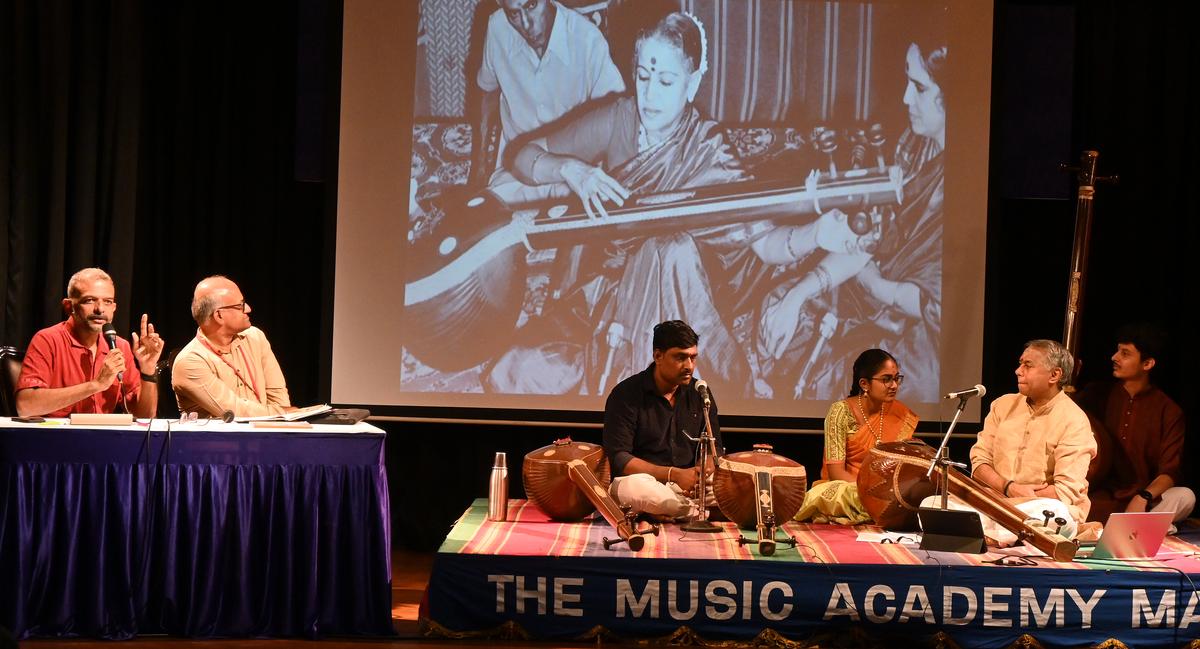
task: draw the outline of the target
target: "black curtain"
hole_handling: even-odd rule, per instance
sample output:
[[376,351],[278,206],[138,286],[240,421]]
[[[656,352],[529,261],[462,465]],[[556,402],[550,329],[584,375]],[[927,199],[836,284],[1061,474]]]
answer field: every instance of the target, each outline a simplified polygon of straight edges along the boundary
[[[148,313],[171,349],[183,346],[195,332],[189,309],[193,285],[208,274],[224,274],[238,282],[253,310],[252,321],[267,332],[282,363],[295,403],[318,402],[326,376],[331,283],[332,183],[326,182],[330,133],[336,133],[340,2],[171,3],[131,0],[99,3],[76,0],[20,0],[6,4],[2,54],[4,99],[0,104],[3,210],[0,227],[7,243],[2,252],[4,308],[0,343],[24,347],[36,330],[60,319],[66,279],[78,268],[100,265],[113,275],[118,293],[117,330],[130,332],[142,312]],[[160,407],[171,408],[169,392]]]
[[[268,332],[298,404],[328,398],[334,182],[341,5],[337,2],[174,3],[145,0],[11,0],[0,4],[0,296],[0,344],[25,345],[35,330],[58,320],[66,278],[81,266],[107,267],[117,282],[119,329],[129,331],[134,316],[148,311],[172,348],[182,346],[195,332],[188,309],[192,287],[202,276],[220,272],[239,282],[254,311],[252,319]],[[1189,319],[1199,221],[1191,190],[1197,173],[1197,129],[1188,93],[1196,84],[1196,38],[1184,7],[1113,0],[996,1],[997,15],[1040,6],[1071,9],[1073,73],[1058,83],[999,64],[1016,55],[1038,60],[1026,24],[996,19],[992,151],[1001,132],[1008,155],[991,160],[992,187],[1013,174],[1028,174],[1030,162],[1011,151],[1043,144],[1002,126],[1017,99],[1028,106],[1057,105],[1070,94],[1070,147],[1056,153],[1067,163],[1088,147],[1101,151],[1101,173],[1120,173],[1122,184],[1098,189],[1082,334],[1084,381],[1105,377],[1116,327],[1129,320],[1155,320],[1169,329],[1175,343],[1156,374],[1159,382],[1195,419],[1197,348]],[[988,219],[983,381],[995,395],[1016,389],[1012,371],[1025,339],[1062,336],[1075,200],[1047,200],[992,191]],[[507,428],[499,441],[486,428],[396,424],[389,427],[394,486],[401,495],[420,485],[438,484],[445,497],[393,506],[413,532],[397,536],[400,542],[428,548],[472,499],[479,496],[494,451],[508,449],[511,461],[562,433],[535,426]],[[820,436],[789,437],[789,455],[814,467],[820,456]],[[739,451],[765,436],[739,434],[726,441]],[[451,481],[437,453],[455,455]],[[451,450],[440,440],[460,432]],[[1184,466],[1197,466],[1194,446]],[[381,300],[398,292],[380,288]]]
[[[65,0],[16,0],[3,4],[0,31],[0,203],[0,263],[5,277],[0,286],[3,312],[0,316],[0,341],[23,347],[35,330],[61,319],[66,280],[76,269],[96,265],[107,268],[118,286],[118,300],[128,302],[134,278],[142,67],[140,3],[130,0],[96,3]],[[117,325],[127,329],[128,313],[120,313]]]
[[[325,218],[326,184],[321,178],[298,182],[295,162],[300,142],[322,142],[321,135],[297,129],[297,110],[301,75],[323,87],[330,67],[300,65],[339,24],[301,23],[301,9],[318,3],[145,3],[147,25],[145,70],[143,130],[138,195],[139,217],[136,239],[146,281],[135,286],[135,298],[155,306],[154,316],[172,348],[183,346],[195,332],[189,309],[193,286],[206,275],[224,274],[238,283],[252,308],[251,321],[267,332],[285,373],[294,402],[302,405],[317,401],[322,352],[322,314],[330,305],[323,277],[326,267]],[[335,78],[329,80],[329,91],[307,102],[337,102]]]
[[[997,16],[1049,7],[1073,9],[1073,48],[1073,74],[1060,85],[1038,84],[1038,69],[993,78],[993,161],[988,231],[985,324],[984,381],[992,395],[1015,390],[1013,371],[1023,342],[1033,338],[1061,338],[1064,324],[1075,212],[1074,185],[1063,201],[1000,195],[994,190],[1008,175],[1029,173],[1024,167],[995,165],[997,146],[1041,148],[1040,141],[996,143],[1014,101],[1034,107],[1056,104],[1064,94],[1072,98],[1070,123],[1056,125],[1070,130],[1072,149],[1060,151],[1061,162],[1075,162],[1084,149],[1099,151],[1100,174],[1118,174],[1119,184],[1097,186],[1079,354],[1084,364],[1080,383],[1109,378],[1116,328],[1128,322],[1150,321],[1167,329],[1172,345],[1156,367],[1153,379],[1197,422],[1197,381],[1194,377],[1200,358],[1193,321],[1186,315],[1195,294],[1195,252],[1200,241],[1197,206],[1192,189],[1200,167],[1195,151],[1200,137],[1189,92],[1199,83],[1197,40],[1182,8],[1173,5],[1102,0],[1093,2],[997,2]],[[1020,24],[997,19],[994,71],[1000,72],[1007,57],[1021,56],[1035,60],[1046,48],[1032,52],[1029,36]],[[1197,467],[1200,445],[1192,441],[1186,452],[1184,467]],[[1193,487],[1200,482],[1200,473],[1186,469]],[[1060,173],[1049,166],[1040,172],[1048,175]]]

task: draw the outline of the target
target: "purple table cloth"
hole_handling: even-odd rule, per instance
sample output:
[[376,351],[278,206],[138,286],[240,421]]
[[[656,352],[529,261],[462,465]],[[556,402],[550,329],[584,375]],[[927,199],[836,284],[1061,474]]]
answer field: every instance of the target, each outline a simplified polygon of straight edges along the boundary
[[256,636],[392,635],[389,506],[383,432],[361,423],[352,432],[272,431],[241,425],[196,426],[146,434],[146,427],[96,428],[10,425],[0,419],[0,624],[20,636],[86,636],[121,639],[152,632],[197,637]]

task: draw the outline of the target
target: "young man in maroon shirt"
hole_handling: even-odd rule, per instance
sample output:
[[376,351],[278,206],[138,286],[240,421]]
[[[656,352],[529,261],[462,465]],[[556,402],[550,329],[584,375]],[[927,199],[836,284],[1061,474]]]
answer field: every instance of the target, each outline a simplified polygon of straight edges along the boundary
[[1118,331],[1116,352],[1111,356],[1114,382],[1089,387],[1080,397],[1080,404],[1104,425],[1104,430],[1098,433],[1107,435],[1112,454],[1108,472],[1093,479],[1090,491],[1092,505],[1089,520],[1105,522],[1111,512],[1173,511],[1176,523],[1187,517],[1195,505],[1195,493],[1180,484],[1183,478],[1181,459],[1184,443],[1185,423],[1182,409],[1151,381],[1151,373],[1165,349],[1166,337],[1162,330],[1150,324],[1136,324],[1123,327]]

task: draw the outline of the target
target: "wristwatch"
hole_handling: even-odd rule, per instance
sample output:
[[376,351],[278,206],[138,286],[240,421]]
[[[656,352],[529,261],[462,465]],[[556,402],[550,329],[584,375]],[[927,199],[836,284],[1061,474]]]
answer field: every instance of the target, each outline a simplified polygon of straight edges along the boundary
[[1154,500],[1153,494],[1146,489],[1142,489],[1144,490],[1139,491],[1137,495],[1145,500],[1149,503]]

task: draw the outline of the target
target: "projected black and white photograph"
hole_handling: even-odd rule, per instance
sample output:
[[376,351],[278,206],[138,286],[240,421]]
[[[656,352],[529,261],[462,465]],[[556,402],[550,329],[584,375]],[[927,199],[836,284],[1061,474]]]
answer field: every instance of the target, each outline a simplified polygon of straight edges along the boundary
[[943,274],[953,270],[943,242],[944,164],[950,88],[945,82],[955,56],[947,45],[948,10],[936,5],[792,1],[692,0],[675,1],[421,0],[418,32],[411,167],[407,221],[400,391],[449,394],[566,395],[603,398],[616,383],[652,362],[651,329],[662,320],[684,319],[701,335],[697,374],[728,402],[826,401],[846,394],[850,362],[866,348],[883,347],[900,360],[906,402],[936,403],[941,370]]

